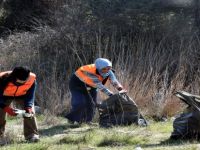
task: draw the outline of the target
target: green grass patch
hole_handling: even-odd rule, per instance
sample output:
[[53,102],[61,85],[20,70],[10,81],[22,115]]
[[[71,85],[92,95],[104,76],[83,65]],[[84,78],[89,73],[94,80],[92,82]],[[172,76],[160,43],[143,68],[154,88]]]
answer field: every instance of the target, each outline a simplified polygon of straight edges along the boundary
[[165,122],[152,122],[153,125],[151,125],[147,128],[151,131],[154,132],[167,133],[172,131],[173,129],[173,122],[172,121],[169,121]]
[[144,137],[138,137],[123,135],[119,136],[121,135],[112,135],[107,137],[106,137],[96,146],[101,147],[103,147],[110,146],[108,147],[112,146],[111,147],[115,146],[113,147],[120,146],[136,145],[139,145],[144,144],[148,142],[148,141],[149,140]]
[[[42,115],[38,117],[38,121],[40,137],[41,141],[38,143],[26,143],[23,137],[23,123],[22,119],[9,119],[7,126],[7,131],[10,142],[11,143],[7,146],[0,147],[0,149],[7,150],[56,150],[54,149],[64,150],[68,149],[73,150],[81,149],[82,150],[86,149],[89,150],[93,149],[102,150],[106,149],[113,150],[117,149],[124,150],[135,149],[135,147],[140,146],[144,150],[182,150],[195,150],[200,149],[200,144],[196,141],[185,141],[179,140],[177,141],[169,140],[170,135],[172,131],[172,121],[162,122],[154,122],[152,121],[148,127],[141,127],[134,125],[109,128],[110,129],[101,128],[97,125],[93,126],[85,124],[83,124],[80,126],[72,126],[68,124],[67,120],[60,117],[52,117],[48,119],[47,116],[42,116]],[[51,124],[48,122],[45,124],[45,120],[50,121]],[[17,136],[22,133],[21,137]],[[50,120],[53,118],[55,120]]]
[[74,136],[69,136],[65,137],[60,140],[59,139],[59,144],[87,144],[88,143],[88,139],[87,139],[86,135],[80,137]]

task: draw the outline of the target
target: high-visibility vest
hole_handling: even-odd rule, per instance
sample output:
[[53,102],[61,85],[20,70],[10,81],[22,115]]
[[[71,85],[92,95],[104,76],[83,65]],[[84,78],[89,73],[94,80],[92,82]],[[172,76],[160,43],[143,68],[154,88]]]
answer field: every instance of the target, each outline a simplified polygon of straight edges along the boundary
[[79,68],[75,73],[78,78],[83,82],[92,87],[96,88],[96,85],[93,81],[87,74],[87,73],[91,74],[95,76],[102,82],[104,80],[103,77],[98,74],[97,73],[96,68],[94,64],[89,64],[91,65],[86,65]]
[[[30,73],[30,75],[27,81],[23,84],[19,86],[16,86],[14,83],[10,82],[8,84],[4,90],[3,95],[6,96],[22,96],[26,94],[29,89],[30,89],[34,82],[36,78],[36,75],[34,73]],[[11,71],[7,71],[5,72],[1,72],[0,75],[1,76],[7,73],[11,73]]]

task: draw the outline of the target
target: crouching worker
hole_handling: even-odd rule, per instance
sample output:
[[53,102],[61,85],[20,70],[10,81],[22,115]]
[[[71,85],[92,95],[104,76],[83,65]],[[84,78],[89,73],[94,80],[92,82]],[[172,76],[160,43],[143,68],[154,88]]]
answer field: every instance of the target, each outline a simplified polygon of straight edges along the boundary
[[35,142],[39,141],[39,136],[37,126],[36,119],[34,116],[34,99],[36,84],[36,76],[34,73],[30,72],[30,70],[24,67],[15,67],[13,71],[9,71],[1,72],[0,75],[0,135],[1,141],[1,145],[7,144],[4,136],[6,121],[6,113],[11,116],[15,116],[19,115],[19,110],[15,109],[10,106],[13,100],[24,110],[24,135],[26,140],[30,142]]
[[72,76],[70,80],[69,85],[70,91],[72,96],[71,101],[71,109],[70,113],[66,115],[66,117],[69,121],[70,123],[74,123],[76,122],[81,123],[85,122],[86,123],[90,123],[94,117],[96,100],[97,98],[97,91],[98,89],[110,97],[114,94],[103,85],[106,83],[108,79],[114,87],[119,90],[119,91],[124,89],[123,88],[116,78],[112,70],[112,63],[107,59],[103,58],[99,58],[97,59],[96,59],[94,64],[91,64],[80,67]]

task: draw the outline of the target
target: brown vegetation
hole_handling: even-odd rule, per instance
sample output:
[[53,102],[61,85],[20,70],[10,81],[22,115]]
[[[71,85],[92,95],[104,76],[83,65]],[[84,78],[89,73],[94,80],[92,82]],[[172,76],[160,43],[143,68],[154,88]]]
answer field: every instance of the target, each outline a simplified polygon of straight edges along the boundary
[[[21,29],[14,25],[9,30],[9,35],[5,36],[0,39],[0,71],[11,69],[16,65],[28,65],[37,75],[38,80],[37,103],[44,109],[48,109],[52,113],[59,114],[68,107],[70,95],[68,89],[68,81],[72,73],[81,65],[93,62],[97,57],[105,57],[112,60],[116,74],[119,79],[128,91],[128,94],[134,99],[144,113],[151,116],[163,116],[174,115],[180,108],[179,102],[172,96],[174,91],[179,90],[186,90],[195,94],[199,94],[199,48],[200,44],[199,41],[198,28],[193,21],[195,17],[194,13],[191,8],[171,8],[163,6],[158,7],[151,1],[148,4],[149,8],[143,8],[143,3],[127,1],[127,3],[117,2],[109,3],[102,0],[101,2],[86,0],[82,1],[78,0],[69,0],[62,4],[51,2],[56,8],[47,7],[49,14],[45,12],[39,14],[48,19],[48,23],[35,21],[35,26],[28,26],[32,30]],[[161,9],[150,9],[153,7],[160,8],[165,7],[164,11]],[[43,5],[37,8],[40,10]],[[34,20],[34,17],[29,18]]]

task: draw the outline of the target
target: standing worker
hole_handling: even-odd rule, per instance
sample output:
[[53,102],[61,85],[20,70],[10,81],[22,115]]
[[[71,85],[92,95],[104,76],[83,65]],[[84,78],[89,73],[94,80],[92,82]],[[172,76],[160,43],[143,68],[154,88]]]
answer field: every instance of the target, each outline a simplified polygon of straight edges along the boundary
[[116,78],[112,70],[112,63],[107,59],[103,58],[99,58],[97,59],[96,59],[94,64],[91,64],[80,67],[72,76],[69,83],[69,88],[72,96],[71,101],[71,109],[70,113],[66,115],[66,118],[70,121],[68,122],[73,123],[77,122],[80,123],[84,122],[89,123],[91,122],[94,116],[95,111],[95,107],[97,96],[97,89],[98,89],[110,97],[114,94],[104,86],[104,85],[108,79],[114,87],[120,92],[123,88]]
[[2,145],[6,144],[7,140],[6,142],[4,135],[6,122],[6,113],[11,116],[17,116],[18,114],[17,109],[12,108],[10,105],[11,104],[13,100],[18,104],[20,105],[23,110],[25,110],[24,121],[24,135],[26,140],[30,142],[35,142],[39,141],[39,136],[37,126],[36,119],[34,115],[35,114],[34,107],[35,90],[36,86],[36,75],[29,70],[28,68],[24,67],[15,67],[13,71],[9,71],[1,72],[0,75],[0,144]]

